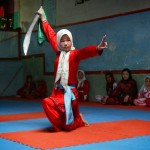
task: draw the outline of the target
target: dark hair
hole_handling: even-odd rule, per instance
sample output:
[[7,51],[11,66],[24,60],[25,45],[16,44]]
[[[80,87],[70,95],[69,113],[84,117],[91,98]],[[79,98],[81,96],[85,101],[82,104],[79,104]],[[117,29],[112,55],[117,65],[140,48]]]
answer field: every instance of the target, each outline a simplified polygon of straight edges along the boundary
[[109,74],[112,78],[113,75],[112,72],[108,71],[110,72],[106,72],[105,75],[106,78]]
[[[112,95],[113,89],[113,85],[115,81],[115,79],[112,72],[108,71],[110,72],[106,72],[105,76],[106,82],[106,91],[109,96]],[[110,76],[111,78],[111,82],[108,82],[107,80],[107,76]]]
[[[125,67],[122,71],[122,75],[124,71],[125,73],[125,71],[129,73],[129,79],[127,80],[131,80],[132,78],[132,73],[130,69],[126,68]],[[123,77],[122,78],[124,81]]]
[[32,76],[31,75],[27,75],[26,77],[26,81],[28,81],[28,79],[31,79],[32,81]]

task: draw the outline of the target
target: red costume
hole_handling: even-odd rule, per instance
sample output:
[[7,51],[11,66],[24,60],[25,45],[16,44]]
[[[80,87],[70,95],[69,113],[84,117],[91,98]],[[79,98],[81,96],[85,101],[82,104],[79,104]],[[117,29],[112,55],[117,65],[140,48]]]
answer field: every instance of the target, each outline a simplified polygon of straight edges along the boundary
[[[58,87],[54,88],[53,87],[52,93],[49,97],[44,99],[42,103],[44,110],[49,120],[52,124],[54,128],[55,131],[68,130],[72,130],[82,126],[84,126],[84,124],[79,112],[78,97],[78,92],[76,88],[74,87],[72,88],[72,92],[73,92],[75,96],[75,100],[71,101],[72,108],[74,119],[74,120],[71,124],[67,125],[66,124],[66,117],[65,115],[66,111],[64,105],[64,89],[62,89]],[[96,56],[101,55],[102,51],[98,52],[96,48],[98,46],[88,46],[88,47],[78,50],[72,50],[70,51],[69,60],[69,68],[68,83],[69,87],[71,85],[75,85],[77,82],[77,76],[78,66],[81,60]],[[56,34],[47,21],[42,21],[42,26],[47,38],[50,43],[56,54],[56,58],[54,64],[54,75],[56,78],[56,76],[60,54],[61,53],[58,49],[58,45],[56,37]],[[61,81],[60,80],[56,82],[58,83]]]
[[42,99],[46,97],[47,90],[47,86],[45,82],[46,81],[40,80],[39,80],[37,84],[36,89],[34,92],[34,98],[38,98]]

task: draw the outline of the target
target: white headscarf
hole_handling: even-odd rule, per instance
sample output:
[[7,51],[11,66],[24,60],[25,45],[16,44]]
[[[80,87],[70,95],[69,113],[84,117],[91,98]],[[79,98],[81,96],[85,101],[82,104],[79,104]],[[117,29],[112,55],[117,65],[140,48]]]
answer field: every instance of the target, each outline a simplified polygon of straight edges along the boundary
[[57,36],[58,50],[61,51],[59,60],[58,65],[56,76],[55,80],[55,84],[60,78],[60,82],[61,84],[64,88],[65,89],[67,88],[68,84],[69,68],[69,59],[70,51],[66,53],[64,50],[63,52],[60,46],[60,41],[62,37],[62,36],[66,34],[70,39],[72,44],[71,49],[72,50],[76,49],[75,48],[73,45],[73,40],[72,35],[70,31],[66,29],[63,29],[57,32]]
[[72,44],[71,49],[72,50],[76,49],[75,48],[73,45],[73,40],[72,35],[70,31],[66,29],[61,29],[61,30],[57,32],[57,36],[58,50],[61,51],[62,51],[60,45],[60,41],[63,35],[66,35],[64,34],[68,35],[68,36],[70,39]]
[[[83,87],[84,85],[84,81],[86,80],[85,73],[83,70],[78,70],[77,77],[78,83],[77,88],[81,87],[79,86]],[[79,72],[82,72],[83,76],[83,78],[81,80],[78,75]]]
[[144,83],[140,90],[141,91],[147,92],[147,86],[145,85],[145,81],[146,79],[150,79],[150,76],[146,76],[144,79]]

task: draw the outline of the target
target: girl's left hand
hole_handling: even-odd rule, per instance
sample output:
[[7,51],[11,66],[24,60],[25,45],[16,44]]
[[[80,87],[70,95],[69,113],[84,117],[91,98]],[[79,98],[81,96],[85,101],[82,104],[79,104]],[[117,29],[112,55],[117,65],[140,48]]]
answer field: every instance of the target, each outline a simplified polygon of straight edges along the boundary
[[97,47],[97,50],[102,50],[106,48],[108,48],[107,42],[105,42],[106,36],[107,35],[104,35],[100,43]]

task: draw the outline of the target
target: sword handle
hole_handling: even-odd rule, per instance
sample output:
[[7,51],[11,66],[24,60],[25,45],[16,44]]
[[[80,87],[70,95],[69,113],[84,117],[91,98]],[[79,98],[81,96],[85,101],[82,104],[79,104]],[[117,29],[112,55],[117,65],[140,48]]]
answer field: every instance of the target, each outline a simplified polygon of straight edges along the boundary
[[39,12],[35,12],[35,15],[38,15],[41,19],[41,14]]

